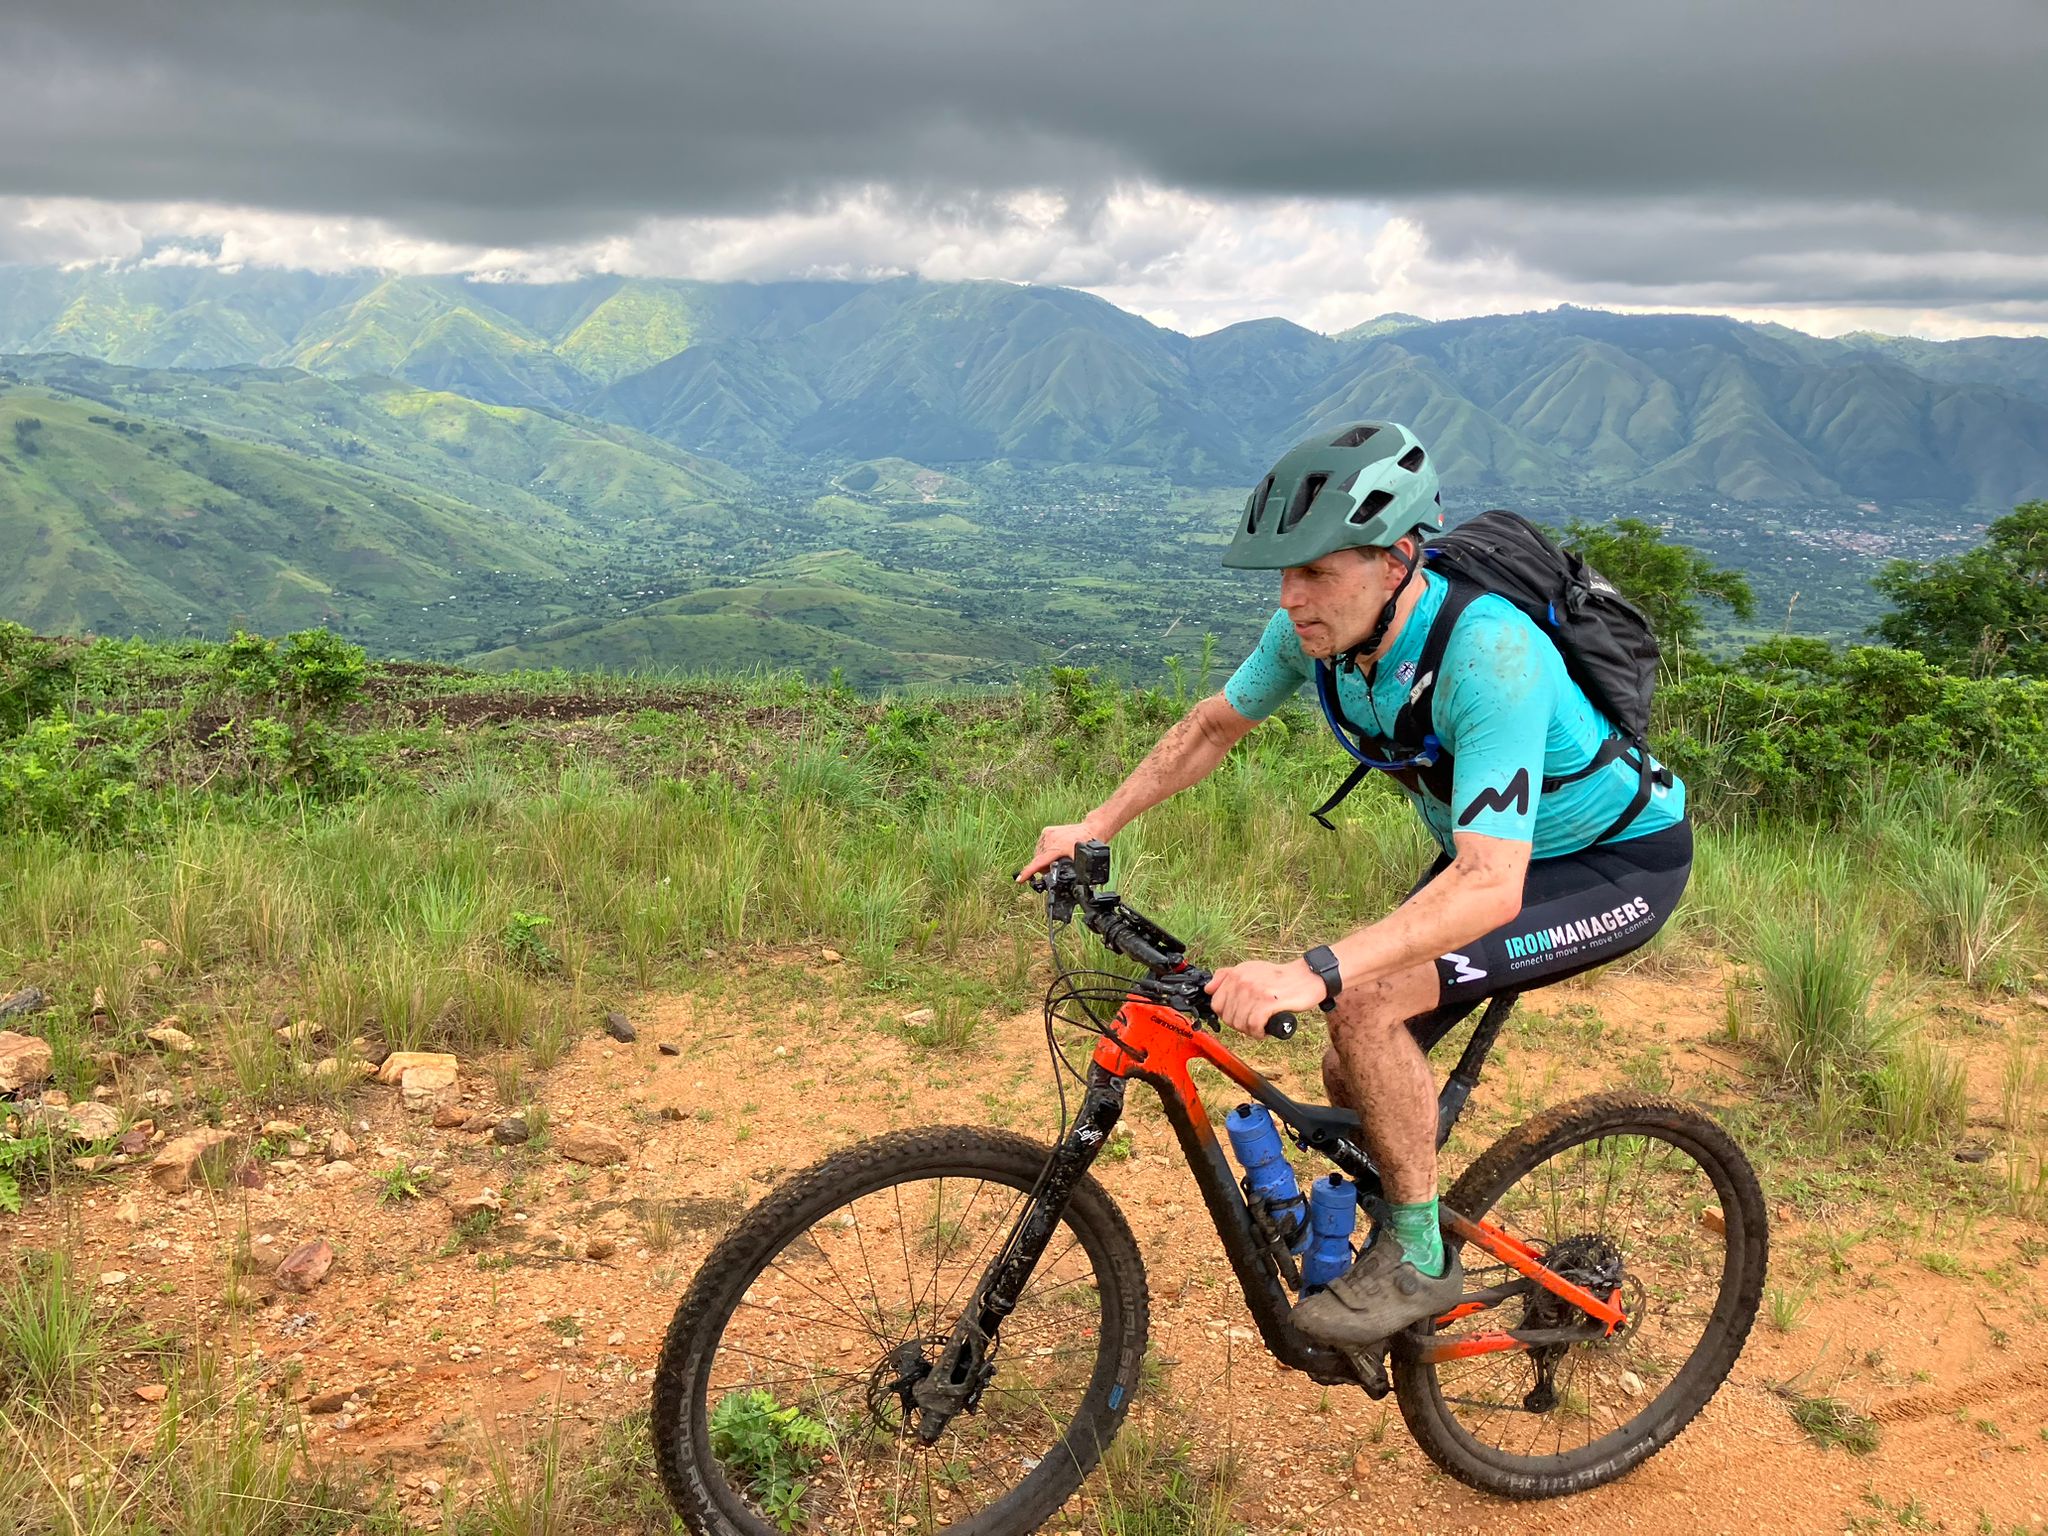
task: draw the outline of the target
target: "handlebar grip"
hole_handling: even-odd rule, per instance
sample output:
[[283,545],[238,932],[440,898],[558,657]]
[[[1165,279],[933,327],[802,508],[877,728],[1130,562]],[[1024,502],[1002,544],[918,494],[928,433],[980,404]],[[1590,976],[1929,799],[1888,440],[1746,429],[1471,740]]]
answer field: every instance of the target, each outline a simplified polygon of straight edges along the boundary
[[1298,1027],[1298,1018],[1291,1012],[1280,1012],[1267,1019],[1264,1029],[1266,1037],[1282,1041],[1292,1039]]

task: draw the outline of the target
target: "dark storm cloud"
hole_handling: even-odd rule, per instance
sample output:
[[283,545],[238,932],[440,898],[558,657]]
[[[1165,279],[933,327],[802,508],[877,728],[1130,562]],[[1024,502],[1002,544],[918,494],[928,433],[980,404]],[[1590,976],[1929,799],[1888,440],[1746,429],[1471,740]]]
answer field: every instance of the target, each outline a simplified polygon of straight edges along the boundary
[[[615,227],[646,214],[760,211],[870,181],[919,196],[1056,185],[1082,198],[1127,176],[1224,195],[1294,193],[1410,201],[1453,194],[1495,200],[1686,201],[1738,212],[1747,199],[1878,206],[1946,217],[1972,243],[1999,221],[2048,208],[2048,7],[2035,0],[1970,0],[1943,9],[1881,0],[1856,5],[1500,3],[1376,6],[1205,0],[988,5],[959,0],[684,5],[648,0],[434,0],[348,5],[266,0],[10,0],[0,20],[0,193],[218,202],[387,217],[426,235],[527,245]],[[1629,271],[1713,261],[1681,240],[1623,241]],[[1567,242],[1534,265],[1598,266],[1601,245]]]

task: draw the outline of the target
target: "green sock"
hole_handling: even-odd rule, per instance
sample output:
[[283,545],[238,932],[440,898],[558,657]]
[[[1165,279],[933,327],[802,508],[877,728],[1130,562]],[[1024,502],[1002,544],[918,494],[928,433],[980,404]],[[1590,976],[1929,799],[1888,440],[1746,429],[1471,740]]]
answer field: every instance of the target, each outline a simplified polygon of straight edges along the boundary
[[1441,1237],[1438,1198],[1432,1197],[1426,1202],[1389,1204],[1389,1223],[1406,1259],[1422,1274],[1432,1277],[1441,1276],[1445,1271],[1446,1259]]

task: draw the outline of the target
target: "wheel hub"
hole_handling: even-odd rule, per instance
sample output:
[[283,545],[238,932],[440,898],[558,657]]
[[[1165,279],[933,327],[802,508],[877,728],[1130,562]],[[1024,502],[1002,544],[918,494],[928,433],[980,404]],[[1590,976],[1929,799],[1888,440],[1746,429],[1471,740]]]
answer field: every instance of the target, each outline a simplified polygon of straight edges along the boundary
[[871,1373],[866,1396],[870,1411],[880,1420],[890,1420],[888,1409],[893,1398],[895,1411],[894,1422],[899,1426],[908,1423],[916,1409],[915,1394],[917,1387],[931,1374],[933,1354],[927,1354],[928,1341],[913,1339],[899,1344],[881,1359]]

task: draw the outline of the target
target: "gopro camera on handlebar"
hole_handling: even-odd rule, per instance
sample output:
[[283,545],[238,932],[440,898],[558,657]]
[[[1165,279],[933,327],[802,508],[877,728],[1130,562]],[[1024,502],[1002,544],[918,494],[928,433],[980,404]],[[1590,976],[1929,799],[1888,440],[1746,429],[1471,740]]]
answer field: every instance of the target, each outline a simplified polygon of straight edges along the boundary
[[[1101,889],[1110,879],[1111,849],[1105,841],[1091,839],[1077,844],[1071,859],[1059,858],[1030,882],[1033,889],[1046,894],[1048,917],[1055,923],[1068,923],[1079,908],[1083,923],[1110,949],[1147,967],[1152,977],[1135,988],[1212,1027],[1218,1023],[1205,987],[1212,973],[1185,960],[1186,945],[1146,916],[1125,905],[1114,890]],[[1266,1037],[1285,1041],[1295,1034],[1298,1022],[1292,1013],[1281,1012],[1266,1021]]]

